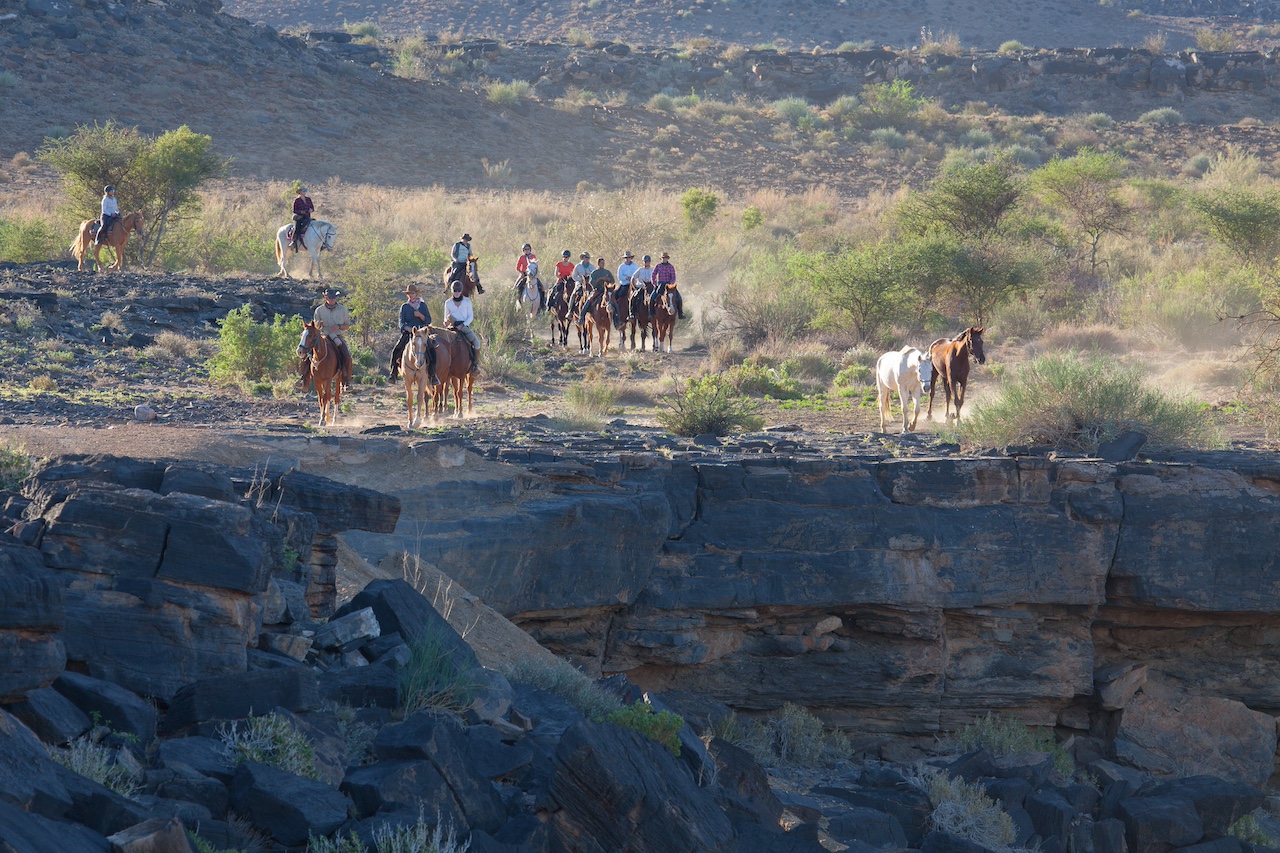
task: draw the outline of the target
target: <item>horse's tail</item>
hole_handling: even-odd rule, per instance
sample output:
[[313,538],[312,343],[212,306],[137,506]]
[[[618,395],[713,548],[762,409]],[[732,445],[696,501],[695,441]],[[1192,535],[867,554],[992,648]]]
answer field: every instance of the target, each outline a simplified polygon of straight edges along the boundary
[[281,262],[283,255],[282,240],[279,234],[275,246],[275,256],[277,263]]

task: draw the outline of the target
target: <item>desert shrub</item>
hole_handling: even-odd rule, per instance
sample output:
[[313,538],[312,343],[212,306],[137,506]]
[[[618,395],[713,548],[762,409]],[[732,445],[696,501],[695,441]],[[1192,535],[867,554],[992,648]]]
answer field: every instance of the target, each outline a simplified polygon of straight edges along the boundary
[[779,716],[769,718],[767,725],[772,738],[772,747],[778,763],[794,767],[815,767],[831,765],[847,758],[849,754],[849,744],[847,736],[840,732],[828,732],[817,718],[807,710],[793,703],[785,703]]
[[533,86],[524,80],[512,80],[509,84],[495,81],[486,84],[485,89],[487,99],[490,103],[501,106],[513,106],[521,100],[530,96]]
[[675,107],[675,103],[674,99],[670,94],[660,93],[651,97],[647,104],[648,109],[663,112],[671,112]]
[[312,836],[308,839],[306,853],[365,853],[366,847],[357,834],[353,833],[341,838],[335,837],[331,839]]
[[711,375],[689,381],[677,392],[663,400],[667,410],[658,412],[657,418],[662,425],[675,434],[690,437],[708,433],[721,436],[737,430],[753,430],[761,427],[764,419],[758,415],[757,405],[739,393],[730,382],[720,376]]
[[154,360],[182,360],[199,358],[204,354],[205,348],[203,342],[165,329],[157,335],[154,343],[149,346],[143,351],[143,355]]
[[[434,826],[428,824],[421,809],[416,823],[410,826],[393,827],[386,825],[374,830],[370,840],[376,853],[464,853],[470,849],[469,842],[459,841],[455,829],[437,813]],[[308,839],[307,853],[364,853],[368,848],[355,833],[342,838],[326,839],[313,836]]]
[[1200,177],[1209,172],[1212,167],[1212,161],[1209,155],[1201,153],[1188,158],[1182,169],[1183,173],[1190,176]]
[[1111,360],[1068,354],[1043,356],[1027,364],[1005,384],[996,400],[979,407],[961,427],[961,436],[971,443],[984,445],[1029,444],[1046,445],[1092,453],[1103,442],[1129,429],[1145,433],[1154,446],[1207,446],[1215,443],[1214,429],[1192,401],[1171,398],[1158,391],[1146,388],[1140,372],[1115,365]]
[[490,351],[499,349],[514,350],[527,345],[529,340],[529,324],[526,316],[516,304],[514,299],[500,298],[484,302],[484,311],[477,311],[471,328],[477,334],[485,349]]
[[500,384],[508,384],[514,382],[534,382],[537,378],[537,369],[535,365],[521,356],[520,352],[514,349],[503,347],[482,352],[480,365],[483,377],[488,381]]
[[771,766],[776,763],[776,756],[772,747],[772,737],[767,726],[752,718],[739,717],[734,711],[727,715],[713,718],[710,723],[710,732],[714,737],[732,744],[747,751],[763,766]]
[[618,387],[611,383],[589,379],[569,387],[565,396],[566,408],[560,422],[563,427],[584,430],[600,429],[604,418],[612,412],[617,404],[619,393]]
[[861,388],[875,384],[875,373],[873,368],[859,364],[854,364],[842,368],[833,379],[833,385],[837,388]]
[[968,782],[958,777],[952,778],[941,772],[935,772],[925,780],[924,788],[933,807],[930,817],[931,829],[968,840],[988,850],[1006,850],[1012,847],[1017,835],[1012,820],[996,801],[987,796],[980,782]]
[[371,21],[351,22],[353,23],[344,22],[343,27],[346,32],[356,38],[376,38],[381,35],[381,31],[378,25]]
[[0,219],[0,260],[5,260],[21,264],[58,259],[66,252],[67,241],[56,233],[51,224],[42,219],[14,219]]
[[1008,54],[1026,50],[1026,47],[1019,40],[1009,40],[1004,42],[999,46],[998,51],[1001,54]]
[[1111,116],[1103,112],[1095,112],[1083,116],[1082,120],[1082,124],[1086,127],[1093,129],[1106,129],[1114,126],[1114,121]]
[[1259,847],[1276,848],[1277,840],[1263,829],[1258,820],[1253,814],[1243,816],[1234,822],[1228,829],[1228,834],[1240,840]]
[[770,107],[771,111],[776,118],[792,126],[797,126],[803,119],[812,117],[813,113],[809,103],[802,98],[794,97],[789,97],[772,102]]
[[1057,742],[1050,731],[1031,728],[1016,718],[994,715],[988,713],[962,729],[954,737],[955,742],[961,750],[985,749],[997,757],[1023,754],[1031,752],[1043,752],[1051,754],[1056,770],[1069,777],[1074,771],[1074,762],[1063,746]]
[[740,364],[732,366],[725,372],[725,377],[735,390],[743,394],[759,394],[778,399],[798,399],[804,396],[804,392],[797,380],[788,375],[786,370],[768,366],[753,358]]
[[1195,39],[1197,48],[1206,51],[1233,51],[1236,46],[1236,39],[1234,34],[1228,30],[1215,29],[1210,27],[1203,27],[1195,30]]
[[927,101],[917,96],[913,87],[909,82],[899,77],[891,82],[870,84],[865,85],[860,93],[863,109],[862,119],[869,127],[897,127],[911,124],[921,109],[926,105]]
[[278,314],[271,323],[258,323],[253,320],[251,307],[247,304],[241,308],[231,310],[221,325],[217,352],[209,363],[210,379],[219,385],[235,385],[255,381],[285,378],[296,373],[297,358],[296,349],[302,333],[303,321],[297,316],[287,319]]
[[642,700],[609,713],[606,717],[606,721],[635,731],[666,747],[675,756],[680,756],[680,744],[678,736],[685,722],[682,717],[667,710],[655,711],[652,706]]
[[893,150],[904,150],[908,145],[908,138],[896,129],[891,127],[882,127],[872,130],[869,135],[872,143]]
[[296,775],[315,780],[320,778],[313,748],[307,739],[288,720],[273,711],[264,716],[251,715],[243,722],[234,722],[220,729],[219,734],[228,757],[236,764],[247,762],[262,763]]
[[468,663],[460,663],[453,647],[447,640],[447,631],[442,627],[429,629],[424,635],[410,642],[410,659],[399,671],[398,688],[400,704],[406,716],[421,710],[431,710],[458,715],[471,704],[479,687],[478,673]]
[[51,758],[68,769],[96,782],[124,797],[131,797],[138,792],[139,787],[129,770],[117,761],[115,749],[103,745],[94,738],[104,733],[101,728],[72,740],[67,748],[51,750]]
[[552,664],[540,659],[529,658],[516,661],[503,669],[503,674],[510,682],[529,685],[554,693],[572,704],[590,719],[601,720],[622,709],[622,705],[615,696],[601,688],[591,679],[566,661],[558,658]]
[[23,445],[0,444],[0,491],[18,491],[24,481],[30,473],[32,466],[32,459],[26,452]]
[[1143,113],[1138,119],[1139,123],[1152,124],[1162,126],[1168,126],[1181,123],[1183,121],[1183,117],[1181,113],[1175,109],[1168,107],[1162,107]]
[[720,201],[717,195],[710,191],[697,188],[689,188],[680,198],[681,209],[687,226],[693,231],[701,230],[715,217]]
[[955,55],[961,51],[961,44],[958,34],[943,32],[936,36],[929,29],[922,27],[920,33],[920,41],[919,50],[922,55],[932,55],[936,54]]
[[744,208],[741,218],[741,226],[744,231],[750,231],[764,224],[764,214],[758,206],[751,205]]
[[723,318],[721,329],[725,334],[735,338],[746,348],[756,347],[768,340],[794,341],[805,333],[819,308],[810,289],[791,275],[783,258],[770,255],[755,259],[751,264],[733,271],[730,283],[715,300]]

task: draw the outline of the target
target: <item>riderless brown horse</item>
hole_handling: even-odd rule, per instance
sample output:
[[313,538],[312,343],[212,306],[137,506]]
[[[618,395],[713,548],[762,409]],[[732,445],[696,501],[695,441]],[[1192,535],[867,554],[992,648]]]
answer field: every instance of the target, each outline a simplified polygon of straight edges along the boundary
[[335,422],[341,399],[341,372],[339,355],[335,346],[321,331],[315,323],[306,322],[296,353],[301,357],[310,356],[310,377],[316,388],[320,411],[320,426],[331,425]]
[[401,359],[401,370],[405,386],[407,408],[408,412],[406,424],[407,428],[417,428],[429,415],[426,393],[432,388],[430,383],[428,350],[431,330],[425,327],[414,329]]
[[463,419],[462,396],[465,387],[467,399],[467,413],[471,414],[474,373],[471,368],[470,346],[462,336],[453,331],[432,326],[431,330],[436,352],[436,372],[441,384],[433,388],[433,412],[442,415],[451,391],[454,401],[454,418]]
[[932,420],[932,407],[936,388],[940,382],[945,392],[944,422],[950,422],[950,408],[954,396],[955,420],[959,421],[969,374],[971,354],[981,364],[985,364],[985,354],[983,350],[983,327],[971,327],[951,339],[939,339],[930,344],[929,351],[933,367],[933,379],[929,389],[928,419]]
[[[484,290],[481,284],[478,272],[478,258],[473,257],[464,266],[460,280],[463,284],[463,295],[469,298],[477,293],[483,294]],[[451,284],[449,276],[452,267],[445,269],[444,278],[444,292],[447,298],[451,296]]]
[[[649,295],[643,286],[639,286],[631,297],[629,314],[630,330],[630,346],[631,350],[636,350],[636,333],[638,327],[640,332],[640,351],[646,349],[653,320],[649,306]],[[654,337],[654,348],[657,348],[657,340],[655,332]],[[625,343],[625,331],[623,337]]]
[[668,353],[672,352],[674,331],[676,325],[677,315],[673,297],[674,285],[669,284],[664,287],[658,300],[654,314],[654,351],[661,351],[664,342]]
[[81,221],[77,238],[70,248],[78,263],[77,271],[83,271],[84,256],[92,249],[95,270],[101,269],[100,253],[104,244],[115,253],[115,262],[106,269],[118,271],[122,270],[124,248],[131,230],[136,230],[140,238],[146,236],[143,229],[144,217],[139,210],[118,219],[104,240],[103,244],[98,244],[91,228],[96,220]]
[[582,330],[583,338],[583,345],[582,352],[591,355],[593,348],[593,332],[598,342],[598,355],[603,359],[611,342],[612,327],[607,303],[612,297],[612,290],[607,287],[602,297],[587,314]]
[[556,284],[548,298],[548,313],[550,317],[550,327],[551,343],[554,347],[558,340],[560,346],[567,348],[571,309],[568,285]]

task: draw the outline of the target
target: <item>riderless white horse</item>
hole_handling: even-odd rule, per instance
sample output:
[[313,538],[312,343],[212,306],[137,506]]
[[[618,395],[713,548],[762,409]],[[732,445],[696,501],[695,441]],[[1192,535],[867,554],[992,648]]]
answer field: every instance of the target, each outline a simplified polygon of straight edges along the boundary
[[[311,265],[308,276],[314,275],[317,280],[321,278],[319,254],[322,250],[332,250],[337,231],[336,226],[326,221],[313,219],[302,237],[301,244],[310,253]],[[290,278],[287,268],[288,254],[291,250],[290,234],[295,225],[291,223],[280,228],[277,233],[275,253],[280,276],[286,279]]]
[[[878,360],[876,373],[878,401],[882,432],[887,432],[887,421],[891,411],[891,393],[897,391],[902,409],[902,435],[915,430],[923,398],[924,386],[932,380],[932,362],[926,354],[912,346],[904,346],[898,351],[884,353]],[[908,427],[907,405],[914,400],[914,414]]]

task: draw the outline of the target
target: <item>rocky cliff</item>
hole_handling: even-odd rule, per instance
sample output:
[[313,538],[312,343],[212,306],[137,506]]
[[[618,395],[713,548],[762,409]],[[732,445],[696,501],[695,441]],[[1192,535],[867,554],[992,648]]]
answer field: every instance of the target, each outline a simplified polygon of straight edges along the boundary
[[[769,711],[791,700],[814,709],[830,723],[858,731],[926,734],[957,727],[990,708],[1110,739],[1148,769],[1181,770],[1186,759],[1151,727],[1232,731],[1244,743],[1255,782],[1270,775],[1280,684],[1270,673],[1280,626],[1280,569],[1277,565],[1280,459],[1226,454],[1121,463],[1029,456],[973,458],[792,457],[729,448],[667,459],[614,439],[609,452],[488,450],[518,464],[469,476],[458,441],[419,444],[416,454],[454,459],[432,486],[399,492],[404,511],[395,537],[350,536],[372,558],[402,548],[440,567],[550,647],[601,673],[623,672],[648,690],[697,689],[744,711]],[[1218,704],[1193,710],[1192,696]]]

